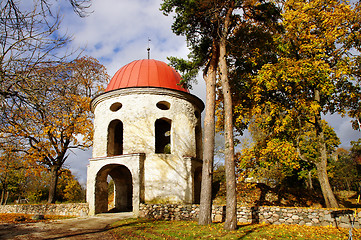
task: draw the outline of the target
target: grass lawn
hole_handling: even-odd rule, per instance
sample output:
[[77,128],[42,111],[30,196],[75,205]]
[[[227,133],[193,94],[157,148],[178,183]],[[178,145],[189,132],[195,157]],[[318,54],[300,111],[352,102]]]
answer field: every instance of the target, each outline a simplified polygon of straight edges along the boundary
[[[160,221],[138,218],[140,219],[130,219],[119,221],[113,224],[110,232],[115,239],[195,239],[199,238],[210,239],[258,239],[262,240],[275,239],[318,239],[330,239],[334,240],[341,239],[348,239],[349,235],[349,229],[338,229],[334,227],[315,227],[301,226],[279,225],[253,224],[240,224],[237,231],[229,231],[223,230],[223,223],[216,223],[206,226],[199,226],[196,222],[190,221]],[[353,229],[353,239],[361,239],[361,229]]]

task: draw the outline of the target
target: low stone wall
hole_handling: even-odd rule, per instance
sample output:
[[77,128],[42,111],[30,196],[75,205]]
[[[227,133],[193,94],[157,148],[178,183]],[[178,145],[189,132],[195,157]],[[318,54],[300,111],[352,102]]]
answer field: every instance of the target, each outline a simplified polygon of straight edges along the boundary
[[[267,207],[237,207],[237,219],[239,223],[259,223],[278,224],[295,225],[318,226],[331,226],[347,228],[351,227],[351,220],[353,220],[354,214],[347,214],[346,209],[323,209],[301,208],[268,207]],[[169,220],[196,220],[198,217],[199,209],[199,205],[155,204],[140,204],[140,217],[144,217],[151,218]],[[225,218],[225,206],[212,206],[212,220],[215,222],[223,222]],[[354,226],[356,228],[361,228],[361,212],[358,212],[355,219]]]
[[199,205],[189,205],[167,204],[140,204],[139,217],[153,218],[159,220],[194,220],[198,218],[199,209]]
[[[239,222],[248,223],[261,223],[278,224],[295,225],[318,226],[331,226],[347,228],[351,227],[351,222],[354,216],[353,211],[347,211],[347,209],[327,209],[319,208],[321,209],[303,208],[293,208],[271,207],[254,207],[250,208],[244,207],[239,207],[237,213],[237,217]],[[360,228],[361,218],[361,211],[356,214],[354,225],[355,228]]]
[[87,216],[89,211],[88,203],[69,203],[67,204],[42,204],[30,205],[26,204],[12,205],[0,205],[0,213],[13,213],[34,214],[51,215],[74,216]]
[[[295,225],[318,226],[331,226],[347,228],[351,227],[351,220],[353,220],[354,214],[347,214],[346,209],[323,209],[301,208],[269,207],[237,207],[237,219],[239,223],[259,223],[278,224]],[[14,213],[35,214],[52,215],[75,216],[87,216],[89,211],[88,203],[70,203],[66,204],[22,205],[0,205],[0,213]],[[197,220],[199,212],[199,205],[160,204],[140,204],[139,216],[161,220]],[[225,218],[225,206],[214,206],[212,208],[212,220],[215,222],[223,222]],[[356,215],[354,226],[356,228],[361,228],[361,212],[359,211]]]

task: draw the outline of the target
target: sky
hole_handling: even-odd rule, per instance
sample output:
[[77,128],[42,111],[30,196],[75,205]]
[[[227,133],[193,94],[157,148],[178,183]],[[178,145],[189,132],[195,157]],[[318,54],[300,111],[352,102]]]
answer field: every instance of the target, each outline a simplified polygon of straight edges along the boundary
[[[73,38],[70,48],[83,50],[82,54],[94,57],[100,61],[107,69],[108,74],[112,77],[121,67],[135,60],[147,58],[147,53],[148,43],[151,50],[151,58],[167,62],[167,56],[186,57],[189,51],[184,37],[175,35],[170,28],[174,19],[170,16],[164,16],[160,9],[161,0],[92,0],[91,12],[86,18],[81,18],[73,12],[69,3],[65,0],[54,1],[52,8],[59,11],[63,16],[60,32],[70,34]],[[356,140],[361,137],[361,133],[351,129],[350,119],[329,115],[324,117],[334,129],[342,142],[341,147],[348,148],[351,140]],[[86,168],[91,156],[91,149],[87,151],[77,150],[72,152],[65,164],[73,173],[83,185],[86,183]],[[205,102],[205,87],[203,79],[199,78],[197,84],[193,86],[191,93],[199,97]]]

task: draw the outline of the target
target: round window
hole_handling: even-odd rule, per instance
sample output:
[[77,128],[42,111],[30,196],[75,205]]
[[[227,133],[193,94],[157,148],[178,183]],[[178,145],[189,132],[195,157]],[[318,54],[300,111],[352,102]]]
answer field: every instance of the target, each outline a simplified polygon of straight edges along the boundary
[[159,109],[164,110],[169,110],[170,108],[170,103],[169,103],[165,101],[161,101],[156,104],[156,105]]
[[122,104],[118,102],[115,102],[117,103],[113,103],[110,107],[110,110],[114,112],[115,112],[122,108]]

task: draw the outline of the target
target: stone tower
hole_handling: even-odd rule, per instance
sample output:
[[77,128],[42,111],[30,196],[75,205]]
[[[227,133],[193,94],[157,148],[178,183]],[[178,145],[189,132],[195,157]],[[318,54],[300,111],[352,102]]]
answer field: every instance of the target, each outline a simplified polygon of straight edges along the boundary
[[120,69],[111,80],[105,92],[93,99],[91,106],[95,116],[94,127],[93,155],[89,163],[87,177],[87,200],[89,204],[90,214],[108,212],[108,181],[110,176],[114,182],[114,205],[117,211],[132,211],[137,215],[139,210],[139,203],[198,203],[200,196],[200,184],[202,143],[201,128],[201,113],[204,108],[203,102],[180,85],[181,76],[175,70],[163,62],[151,59],[132,61]]

